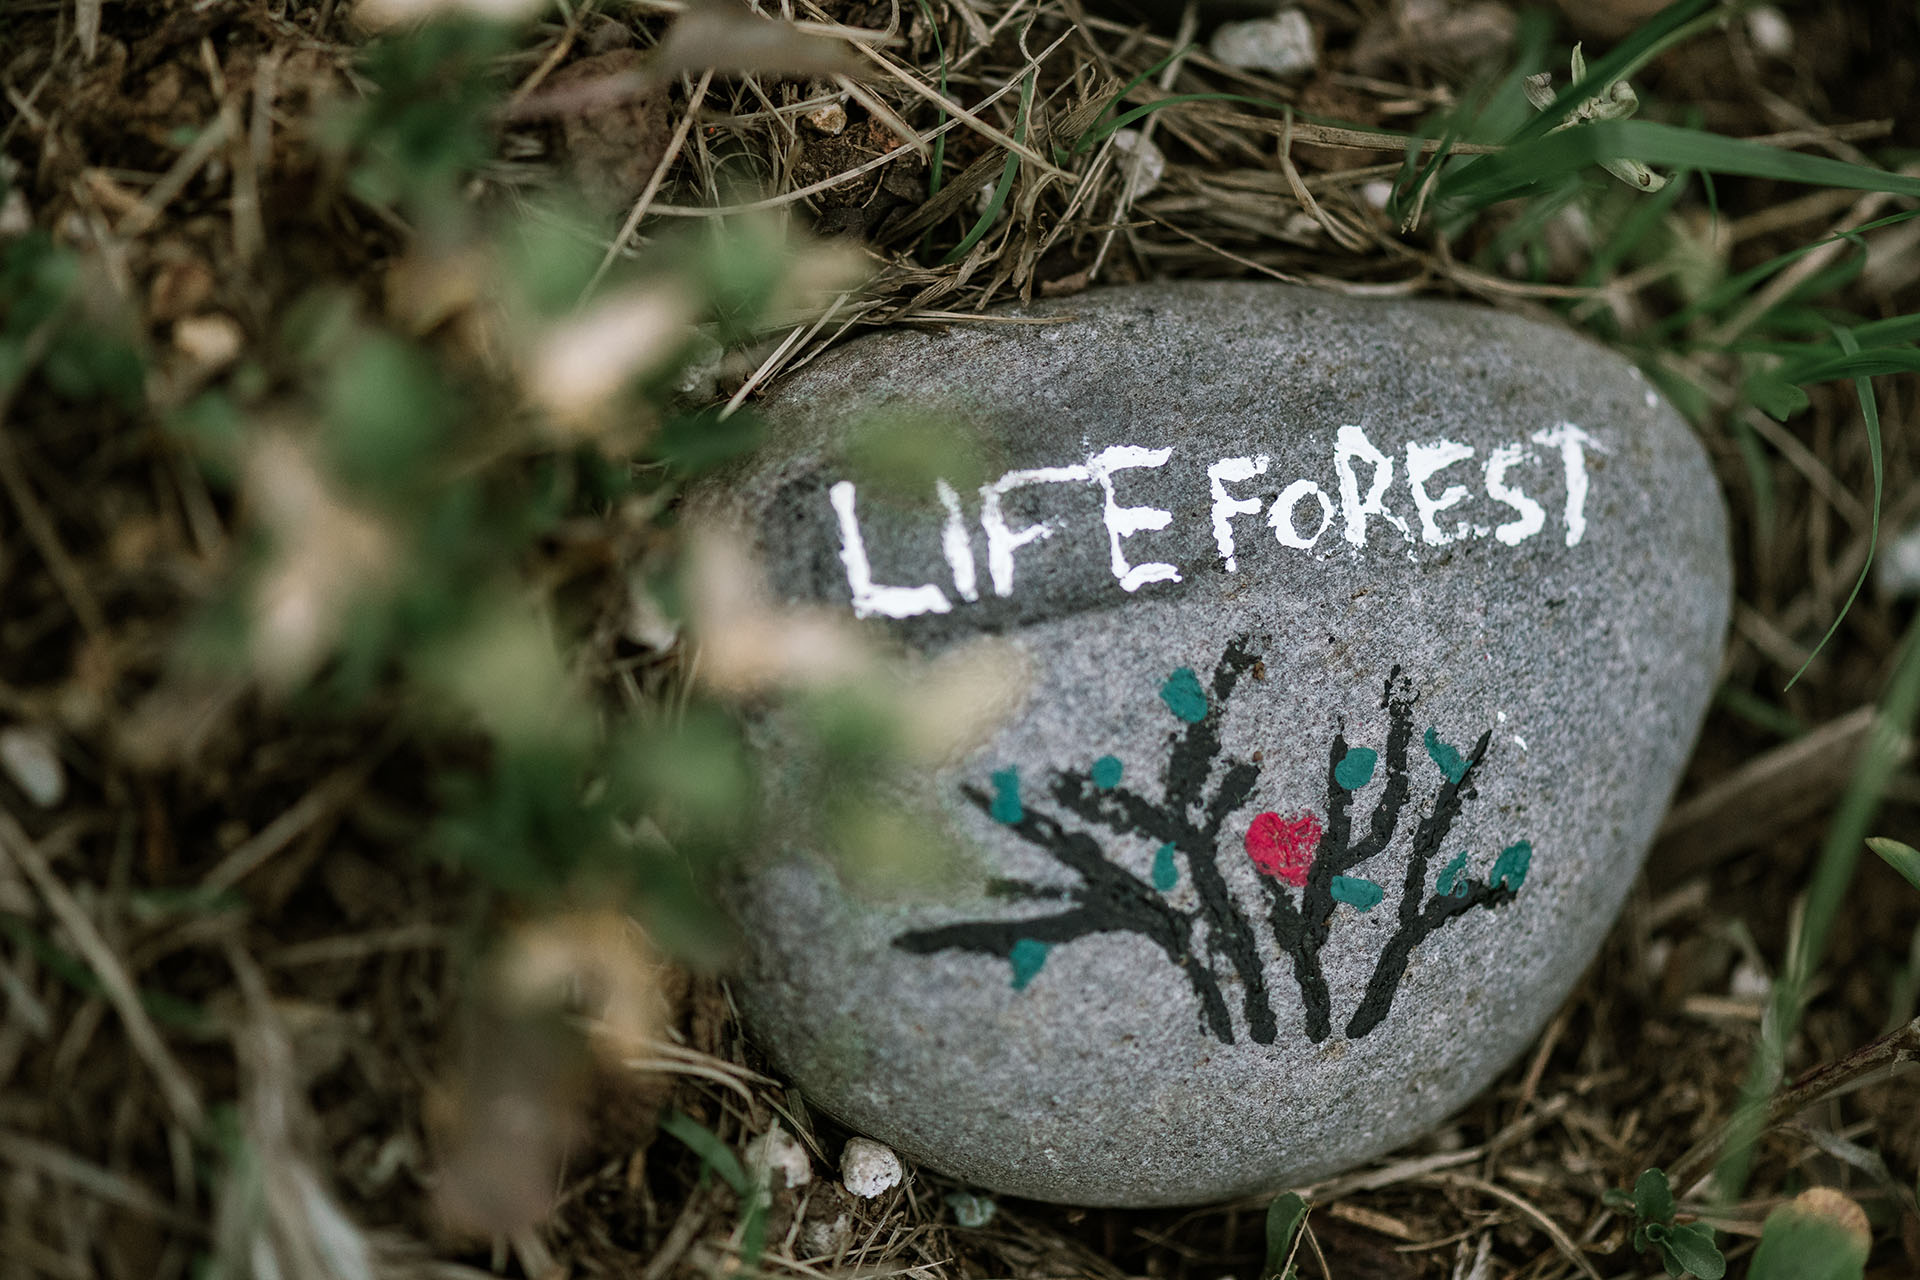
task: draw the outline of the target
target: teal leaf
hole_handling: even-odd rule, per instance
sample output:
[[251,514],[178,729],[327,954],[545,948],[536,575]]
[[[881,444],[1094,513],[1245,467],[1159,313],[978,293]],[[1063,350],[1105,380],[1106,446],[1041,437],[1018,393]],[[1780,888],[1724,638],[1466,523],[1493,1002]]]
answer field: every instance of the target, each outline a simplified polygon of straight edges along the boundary
[[1019,776],[1017,768],[1011,767],[991,774],[994,795],[990,807],[990,815],[995,820],[1008,825],[1014,825],[1022,821],[1024,814],[1019,788]]
[[1467,887],[1463,875],[1469,855],[1468,851],[1462,850],[1444,866],[1437,880],[1437,892],[1442,896],[1464,896]]
[[1490,883],[1496,887],[1505,887],[1517,892],[1522,887],[1529,870],[1533,849],[1528,841],[1520,841],[1503,850],[1496,861],[1492,871]]
[[1152,883],[1155,889],[1164,892],[1173,889],[1178,882],[1179,873],[1175,858],[1175,847],[1170,843],[1160,845],[1156,852],[1152,872]]
[[1110,790],[1118,785],[1123,775],[1123,764],[1116,756],[1104,755],[1094,762],[1090,772],[1091,780],[1096,787],[1103,790]]
[[1433,728],[1429,728],[1424,735],[1424,743],[1428,755],[1451,783],[1458,784],[1463,780],[1469,768],[1469,763],[1455,748],[1441,740]]
[[1364,787],[1371,781],[1377,762],[1377,752],[1368,748],[1354,748],[1349,750],[1334,770],[1335,781],[1346,790],[1353,791]]
[[1331,887],[1331,895],[1335,901],[1353,906],[1362,912],[1368,911],[1382,901],[1383,891],[1378,884],[1366,879],[1342,875],[1334,877]]
[[1181,667],[1172,673],[1160,689],[1161,700],[1176,717],[1189,724],[1197,724],[1206,718],[1209,708],[1208,699],[1195,672],[1190,667]]
[[1012,969],[1011,985],[1014,990],[1024,990],[1038,974],[1044,965],[1050,949],[1049,944],[1035,939],[1024,938],[1015,942],[1010,949],[1008,958]]

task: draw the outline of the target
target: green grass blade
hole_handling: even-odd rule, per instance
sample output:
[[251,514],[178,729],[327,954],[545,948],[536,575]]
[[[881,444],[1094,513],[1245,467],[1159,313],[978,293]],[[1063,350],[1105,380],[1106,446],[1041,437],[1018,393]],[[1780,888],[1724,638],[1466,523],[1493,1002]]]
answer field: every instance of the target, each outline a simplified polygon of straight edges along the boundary
[[1731,1127],[1728,1143],[1715,1174],[1716,1189],[1725,1204],[1737,1201],[1746,1187],[1755,1143],[1764,1125],[1769,1099],[1783,1071],[1785,1048],[1796,1032],[1806,991],[1848,891],[1859,856],[1886,789],[1899,766],[1920,704],[1920,621],[1910,626],[1902,644],[1902,651],[1861,754],[1826,835],[1809,889],[1796,945],[1779,979]]
[[[1179,58],[1198,46],[1191,43],[1173,49],[1164,57],[1129,80],[1114,94],[1100,114],[1102,116],[1120,106],[1130,94]],[[1099,124],[1099,117],[1095,117],[1096,123],[1078,138],[1067,155],[1071,156],[1079,154],[1121,125],[1115,124],[1110,127]]]
[[1920,312],[1909,315],[1899,316],[1855,326],[1851,331],[1855,338],[1863,346],[1887,345],[1920,341]]
[[1885,837],[1870,837],[1866,842],[1871,849],[1913,885],[1916,889],[1920,889],[1920,851],[1903,842]]
[[1699,315],[1712,313],[1745,297],[1756,286],[1801,258],[1841,240],[1851,240],[1859,244],[1864,233],[1906,221],[1920,215],[1920,210],[1911,210],[1879,219],[1848,231],[1838,232],[1778,256],[1725,280],[1701,299],[1677,312],[1654,329],[1653,336],[1657,339],[1678,332]]
[[1842,353],[1805,358],[1782,368],[1778,373],[1784,380],[1804,385],[1848,377],[1857,379],[1888,374],[1920,371],[1920,351],[1910,347],[1884,348],[1862,351],[1850,332],[1841,329],[1849,348]]
[[1737,414],[1731,417],[1735,442],[1753,494],[1755,509],[1755,533],[1765,546],[1770,547],[1777,528],[1778,503],[1770,460],[1764,444],[1751,424]]
[[1528,193],[1566,173],[1605,161],[1630,159],[1649,165],[1920,197],[1920,178],[1685,128],[1645,121],[1628,120],[1597,122],[1523,142],[1443,178],[1438,196],[1477,208]]
[[1753,726],[1788,740],[1803,737],[1810,729],[1805,722],[1782,707],[1770,702],[1747,690],[1730,685],[1723,685],[1716,695],[1716,703]]
[[[1866,582],[1876,551],[1883,495],[1884,475],[1882,440],[1876,397],[1869,376],[1863,373],[1855,376],[1854,382],[1868,437],[1873,480],[1872,517],[1868,555],[1857,580],[1830,627],[1784,688],[1790,689],[1838,630]],[[1862,357],[1857,341],[1849,330],[1835,328],[1835,337],[1846,352],[1847,360]],[[1902,353],[1920,360],[1920,353],[1908,351]]]
[[1077,155],[1101,141],[1114,132],[1169,106],[1197,102],[1229,102],[1262,107],[1282,111],[1286,105],[1269,99],[1228,93],[1192,93],[1170,95],[1132,109],[1109,121],[1091,128],[1081,136],[1069,154]]
[[753,1188],[744,1169],[735,1153],[710,1130],[682,1112],[673,1111],[660,1121],[660,1128],[688,1147],[743,1200],[751,1197]]
[[1664,220],[1668,213],[1692,184],[1693,173],[1682,172],[1674,175],[1660,191],[1634,201],[1631,211],[1595,249],[1588,266],[1578,282],[1584,287],[1593,287],[1610,278],[1616,269]]
[[[939,61],[938,85],[940,94],[945,97],[948,91],[948,65],[937,23],[928,0],[917,0],[919,8],[932,35]],[[929,160],[929,198],[938,193],[943,183],[943,167],[946,136],[943,132],[933,139]],[[948,115],[943,106],[938,113],[937,126],[947,123]]]
[[[987,233],[1005,205],[1018,173],[1020,158],[1019,153],[1009,152],[988,204],[974,224],[958,244],[941,261],[941,265],[949,265],[963,257]],[[1020,103],[1014,136],[1016,142],[1025,144],[1036,75],[1029,74],[1022,86]]]

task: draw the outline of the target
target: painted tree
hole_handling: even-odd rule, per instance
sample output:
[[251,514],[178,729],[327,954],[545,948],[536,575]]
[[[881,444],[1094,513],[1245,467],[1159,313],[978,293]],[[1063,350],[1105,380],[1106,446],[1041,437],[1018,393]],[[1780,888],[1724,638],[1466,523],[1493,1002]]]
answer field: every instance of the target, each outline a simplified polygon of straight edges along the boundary
[[[1228,825],[1250,800],[1261,771],[1258,764],[1223,753],[1221,719],[1246,676],[1265,677],[1259,658],[1244,635],[1227,645],[1205,685],[1191,668],[1179,668],[1160,686],[1160,702],[1182,727],[1169,733],[1156,801],[1125,783],[1125,766],[1109,754],[1082,770],[1056,770],[1043,786],[1051,811],[1025,795],[1017,767],[993,773],[990,790],[964,784],[966,799],[1073,874],[1066,887],[1004,877],[989,882],[989,895],[1008,902],[1060,904],[1044,914],[969,921],[901,934],[894,945],[915,954],[960,950],[1005,957],[1018,990],[1036,978],[1052,948],[1098,933],[1130,933],[1148,940],[1180,971],[1195,995],[1203,1025],[1224,1043],[1235,1040],[1234,1021],[1221,985],[1223,972],[1239,979],[1245,1033],[1257,1043],[1273,1043],[1278,1030],[1256,927],[1232,892],[1219,862]],[[1414,695],[1397,667],[1386,681],[1381,703],[1389,717],[1384,788],[1361,835],[1353,832],[1353,797],[1373,781],[1381,756],[1337,733],[1330,747],[1324,820],[1313,811],[1256,814],[1239,841],[1258,873],[1273,941],[1292,964],[1310,1041],[1321,1042],[1332,1032],[1331,1000],[1320,959],[1341,903],[1366,913],[1383,901],[1383,888],[1354,872],[1392,846],[1412,789],[1408,771]],[[1532,850],[1524,842],[1507,847],[1484,882],[1466,875],[1466,851],[1445,864],[1431,893],[1426,884],[1491,742],[1489,732],[1464,757],[1428,728],[1423,745],[1443,779],[1414,834],[1394,931],[1379,957],[1346,1035],[1363,1037],[1383,1020],[1418,943],[1475,907],[1496,908],[1512,901],[1525,877]],[[1105,842],[1114,838],[1144,840],[1156,848],[1145,878],[1114,858]],[[1170,898],[1184,871],[1194,905],[1183,909]]]
[[[1371,783],[1381,759],[1373,749],[1349,746],[1343,731],[1336,731],[1328,756],[1325,823],[1316,834],[1311,860],[1287,861],[1268,852],[1262,823],[1275,815],[1259,814],[1249,831],[1248,849],[1262,875],[1272,931],[1281,951],[1291,957],[1302,998],[1308,1038],[1317,1044],[1331,1033],[1331,1003],[1320,955],[1329,939],[1336,904],[1344,903],[1364,912],[1379,904],[1385,893],[1377,882],[1350,874],[1388,849],[1395,839],[1411,790],[1408,765],[1414,699],[1410,683],[1396,666],[1386,680],[1380,704],[1389,714],[1384,790],[1371,812],[1365,832],[1355,837],[1352,811],[1354,794]],[[1443,777],[1415,832],[1398,909],[1399,925],[1380,955],[1360,1005],[1345,1028],[1349,1039],[1364,1036],[1385,1017],[1415,946],[1440,928],[1475,907],[1501,907],[1512,901],[1525,877],[1532,848],[1523,841],[1503,851],[1486,881],[1466,875],[1467,851],[1462,851],[1443,868],[1431,896],[1427,891],[1428,871],[1446,842],[1465,799],[1475,795],[1472,780],[1490,745],[1491,731],[1484,732],[1464,758],[1430,727],[1423,736],[1427,755]]]

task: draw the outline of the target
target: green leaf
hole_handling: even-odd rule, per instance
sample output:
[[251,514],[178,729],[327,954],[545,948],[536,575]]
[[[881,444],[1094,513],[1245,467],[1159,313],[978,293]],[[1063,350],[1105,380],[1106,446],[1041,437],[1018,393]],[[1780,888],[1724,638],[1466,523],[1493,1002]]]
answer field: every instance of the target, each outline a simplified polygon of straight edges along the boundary
[[716,406],[667,419],[650,448],[652,455],[678,475],[695,476],[712,470],[752,450],[759,442],[763,433],[762,423],[756,414],[744,409],[726,417],[721,407]]
[[395,494],[411,489],[425,478],[426,471],[439,457],[453,396],[423,349],[385,333],[369,333],[347,351],[327,374],[323,394],[329,456],[341,475],[351,483],[377,493]]
[[[988,203],[975,223],[961,240],[941,261],[941,265],[948,265],[961,259],[990,230],[1010,195],[1018,172],[1021,156],[1016,152],[1010,151]],[[1015,141],[1024,145],[1030,121],[1030,111],[1038,73],[1028,74],[1021,87],[1021,97],[1014,135]]]
[[1810,400],[1806,393],[1797,385],[1770,372],[1756,375],[1746,381],[1742,389],[1745,396],[1765,414],[1776,421],[1784,421],[1808,407]]
[[1651,1168],[1644,1171],[1636,1181],[1633,1193],[1635,1212],[1643,1223],[1670,1223],[1675,1215],[1676,1207],[1667,1176],[1660,1168]]
[[1714,1234],[1711,1228],[1703,1224],[1690,1224],[1671,1228],[1662,1247],[1664,1254],[1682,1267],[1685,1272],[1702,1280],[1722,1280],[1726,1270],[1725,1259],[1714,1243]]
[[711,1131],[682,1112],[673,1111],[660,1122],[660,1128],[687,1146],[734,1191],[744,1199],[751,1196],[753,1187],[736,1154]]
[[1808,1212],[1795,1202],[1775,1209],[1767,1219],[1748,1274],[1749,1280],[1861,1280],[1871,1243],[1834,1218]]
[[1916,889],[1920,889],[1920,850],[1900,841],[1885,837],[1870,837],[1865,841],[1871,849],[1911,883]]
[[1309,1204],[1297,1194],[1289,1193],[1278,1197],[1270,1204],[1266,1220],[1266,1258],[1262,1273],[1263,1280],[1290,1280],[1297,1272],[1291,1263],[1309,1212]]

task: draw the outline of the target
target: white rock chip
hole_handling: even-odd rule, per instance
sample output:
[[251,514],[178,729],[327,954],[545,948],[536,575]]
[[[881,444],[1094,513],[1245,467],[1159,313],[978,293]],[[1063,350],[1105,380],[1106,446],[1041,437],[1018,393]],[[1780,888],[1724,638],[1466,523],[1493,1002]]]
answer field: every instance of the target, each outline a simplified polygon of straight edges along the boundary
[[1313,70],[1318,60],[1317,40],[1311,24],[1302,11],[1289,8],[1263,19],[1226,23],[1216,30],[1209,44],[1210,53],[1218,61],[1230,66],[1267,72],[1276,77],[1297,76]]
[[22,236],[32,229],[32,218],[30,209],[23,193],[16,188],[8,191],[3,201],[0,201],[0,235],[9,238]]
[[801,118],[803,122],[821,134],[836,137],[847,128],[848,119],[843,96],[843,100],[837,100],[803,113]]
[[1880,589],[1889,596],[1900,597],[1920,594],[1920,526],[1915,526],[1885,544],[1875,562],[1875,576]]
[[890,1147],[866,1138],[856,1137],[848,1141],[843,1153],[841,1163],[842,1181],[849,1193],[861,1198],[874,1198],[900,1184],[905,1176],[899,1157]]
[[1118,170],[1123,177],[1132,176],[1134,198],[1144,197],[1158,186],[1164,176],[1166,165],[1164,154],[1153,140],[1137,130],[1121,129],[1112,134],[1112,143],[1119,156],[1115,159]]
[[64,798],[66,783],[63,768],[53,738],[42,730],[23,726],[12,726],[0,731],[0,765],[16,786],[35,804],[42,808],[53,808]]
[[806,1256],[814,1258],[835,1258],[852,1244],[853,1222],[849,1214],[840,1211],[829,1220],[824,1218],[810,1218],[803,1224],[800,1234],[800,1244]]
[[189,317],[176,322],[173,332],[173,344],[192,364],[209,371],[223,368],[237,358],[243,346],[244,336],[237,322],[225,314],[211,313],[206,315]]
[[813,1174],[810,1156],[802,1143],[776,1122],[769,1130],[747,1144],[746,1155],[750,1169],[756,1174],[764,1172],[779,1175],[785,1188],[794,1189],[807,1185],[812,1179]]
[[1795,34],[1787,18],[1775,7],[1768,5],[1750,10],[1746,15],[1747,36],[1760,52],[1777,59],[1785,59],[1793,53],[1795,42]]

